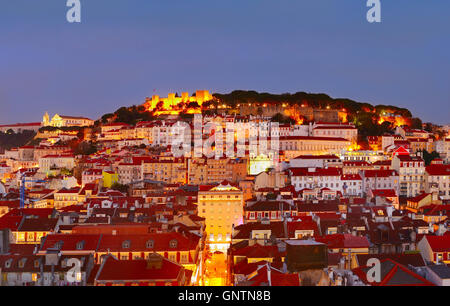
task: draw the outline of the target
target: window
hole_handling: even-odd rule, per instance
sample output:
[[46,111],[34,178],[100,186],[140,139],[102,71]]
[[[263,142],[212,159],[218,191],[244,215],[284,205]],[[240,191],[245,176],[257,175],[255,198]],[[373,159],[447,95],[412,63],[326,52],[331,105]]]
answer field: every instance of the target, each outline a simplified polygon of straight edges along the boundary
[[178,243],[176,239],[174,239],[169,242],[169,247],[172,248],[177,248]]
[[63,245],[63,241],[59,241],[54,244],[54,248],[59,249],[61,249]]
[[148,240],[146,243],[146,248],[154,248],[154,241],[152,240]]
[[25,264],[27,259],[25,258],[24,258],[20,260],[19,263],[19,268],[24,268]]
[[79,241],[78,243],[77,241],[76,248],[78,250],[82,250],[84,247],[85,242],[83,241]]
[[124,241],[123,240],[122,247],[123,248],[125,249],[130,248],[130,241],[128,240]]
[[170,261],[176,262],[176,254],[169,254],[169,256],[168,256]]

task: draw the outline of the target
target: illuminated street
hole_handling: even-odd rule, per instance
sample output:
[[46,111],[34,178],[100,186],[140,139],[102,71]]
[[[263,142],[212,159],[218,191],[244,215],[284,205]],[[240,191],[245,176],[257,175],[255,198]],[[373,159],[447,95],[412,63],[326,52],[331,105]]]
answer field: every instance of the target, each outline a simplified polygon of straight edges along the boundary
[[211,257],[206,260],[205,265],[205,286],[222,286],[226,285],[227,272],[226,254],[216,252],[218,253],[211,254]]

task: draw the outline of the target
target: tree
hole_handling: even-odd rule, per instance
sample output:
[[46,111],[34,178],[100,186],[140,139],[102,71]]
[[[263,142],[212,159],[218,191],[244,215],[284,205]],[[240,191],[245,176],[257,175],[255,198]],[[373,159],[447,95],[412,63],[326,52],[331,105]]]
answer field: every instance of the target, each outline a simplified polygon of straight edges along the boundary
[[423,128],[422,124],[422,120],[419,118],[412,118],[411,121],[411,128],[414,129],[421,129]]
[[279,122],[281,124],[287,124],[292,123],[290,124],[295,124],[295,120],[280,113],[278,113],[272,117],[271,120],[274,122]]
[[60,174],[63,175],[67,176],[71,176],[73,175],[73,171],[63,167],[63,168],[60,169]]
[[97,150],[98,150],[96,145],[90,142],[83,141],[81,142],[76,144],[73,150],[75,155],[91,155],[97,152]]
[[33,131],[29,130],[25,130],[21,132],[17,133],[13,133],[15,132],[11,130],[8,130],[7,133],[0,133],[0,150],[5,149],[9,150],[13,147],[19,147],[27,144],[33,141],[33,140],[36,135],[37,134]]
[[110,119],[114,117],[114,114],[110,113],[106,114],[101,117],[101,122],[104,124],[108,123]]
[[127,193],[128,189],[128,186],[123,184],[118,183],[114,183],[111,187],[111,189],[119,191],[123,193]]
[[433,160],[437,158],[440,158],[440,155],[435,151],[434,151],[430,153],[426,150],[425,150],[423,151],[422,152],[422,156],[425,162],[426,167],[427,166],[430,165]]

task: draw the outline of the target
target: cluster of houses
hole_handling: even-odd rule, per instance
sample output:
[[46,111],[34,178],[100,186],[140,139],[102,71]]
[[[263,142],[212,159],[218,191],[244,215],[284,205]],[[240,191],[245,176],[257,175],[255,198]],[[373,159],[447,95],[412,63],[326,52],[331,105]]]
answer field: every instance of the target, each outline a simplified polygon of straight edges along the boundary
[[[106,123],[96,128],[94,132],[68,136],[51,134],[38,144],[6,150],[0,157],[0,285],[64,286],[69,285],[113,286],[117,285],[164,286],[204,285],[213,284],[244,286],[295,286],[318,285],[331,286],[448,285],[450,281],[450,236],[448,232],[450,209],[450,190],[449,139],[434,140],[429,132],[397,127],[396,134],[369,138],[370,150],[358,150],[355,146],[358,134],[353,124],[319,122],[307,125],[283,124],[278,125],[279,152],[276,156],[248,151],[241,157],[174,156],[171,147],[174,129],[183,126],[177,120],[163,119],[131,125],[120,123]],[[45,115],[45,126],[59,127],[74,124],[80,128],[94,123],[90,119],[60,116],[50,119]],[[227,122],[257,121],[270,127],[270,123],[255,116],[214,115],[204,120],[218,120],[225,128]],[[80,137],[93,142],[98,149],[90,155],[75,154],[70,142]],[[374,259],[378,262],[383,273],[376,282],[366,276]],[[422,155],[423,150],[439,152],[440,156],[428,163]],[[253,140],[251,135],[246,135],[246,142]]]

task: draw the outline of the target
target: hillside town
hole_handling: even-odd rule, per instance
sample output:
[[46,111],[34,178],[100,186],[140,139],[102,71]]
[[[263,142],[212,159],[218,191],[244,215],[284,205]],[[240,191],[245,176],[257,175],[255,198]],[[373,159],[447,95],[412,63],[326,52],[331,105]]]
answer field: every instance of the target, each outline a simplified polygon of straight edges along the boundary
[[[321,108],[304,105],[239,103],[231,106],[216,99],[206,89],[194,93],[170,94],[165,98],[150,97],[137,109],[150,120],[121,120],[127,116],[115,113],[98,119],[45,113],[40,122],[0,125],[0,133],[13,134],[33,130],[35,137],[24,145],[3,150],[0,156],[0,286],[397,286],[449,286],[450,280],[450,125],[432,129],[412,127],[401,115],[384,113],[377,124],[391,127],[381,135],[360,135],[359,126],[349,119],[345,109]],[[370,275],[374,261],[381,272],[374,280]]]

